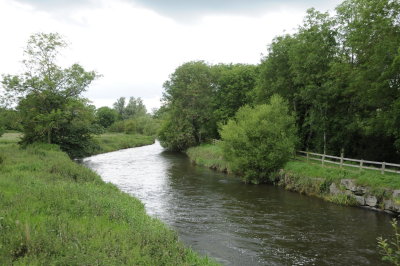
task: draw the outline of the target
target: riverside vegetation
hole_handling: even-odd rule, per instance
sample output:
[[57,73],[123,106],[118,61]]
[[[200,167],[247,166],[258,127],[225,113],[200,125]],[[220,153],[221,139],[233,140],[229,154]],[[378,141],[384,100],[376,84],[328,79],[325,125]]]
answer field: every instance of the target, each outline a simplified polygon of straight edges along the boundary
[[116,186],[103,182],[100,177],[90,170],[72,161],[71,159],[125,148],[139,146],[153,143],[158,124],[157,120],[147,112],[140,98],[131,97],[127,105],[121,97],[113,107],[96,108],[80,95],[94,79],[101,76],[92,71],[86,72],[78,63],[64,69],[56,65],[56,57],[66,44],[59,34],[38,33],[31,36],[24,54],[25,58],[23,62],[26,71],[19,75],[4,75],[1,83],[4,91],[0,96],[0,137],[0,173],[0,265],[192,265],[211,265],[216,264],[207,258],[202,258],[179,242],[177,235],[158,220],[149,217],[140,201],[118,190]]
[[[49,264],[70,265],[94,264],[111,265],[211,265],[215,263],[206,258],[202,258],[179,242],[176,233],[167,228],[162,222],[147,215],[143,205],[140,201],[120,191],[113,185],[104,183],[99,176],[88,169],[73,162],[56,144],[38,144],[28,145],[24,150],[16,144],[20,137],[19,133],[6,133],[0,140],[0,265],[45,265]],[[104,141],[108,135],[102,137]]]

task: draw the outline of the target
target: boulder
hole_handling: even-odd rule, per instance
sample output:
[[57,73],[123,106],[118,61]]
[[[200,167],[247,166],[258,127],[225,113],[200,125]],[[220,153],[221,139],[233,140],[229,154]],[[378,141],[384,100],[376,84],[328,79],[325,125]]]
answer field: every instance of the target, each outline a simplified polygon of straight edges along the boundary
[[367,206],[374,207],[377,205],[378,201],[376,197],[374,196],[370,195],[365,198],[365,203]]
[[399,199],[400,195],[400,190],[393,190],[392,198],[393,197],[394,198],[398,197]]
[[355,195],[354,197],[358,204],[362,206],[366,205],[365,202],[366,202],[364,197],[363,196],[359,196]]
[[384,209],[387,210],[395,212],[400,212],[400,205],[395,203],[394,201],[390,199],[391,200],[385,200],[384,203]]
[[365,195],[368,191],[368,189],[366,187],[362,186],[358,186],[354,192],[355,195],[361,196]]
[[341,185],[342,185],[348,190],[352,191],[356,191],[357,189],[357,187],[353,179],[342,179],[341,181]]

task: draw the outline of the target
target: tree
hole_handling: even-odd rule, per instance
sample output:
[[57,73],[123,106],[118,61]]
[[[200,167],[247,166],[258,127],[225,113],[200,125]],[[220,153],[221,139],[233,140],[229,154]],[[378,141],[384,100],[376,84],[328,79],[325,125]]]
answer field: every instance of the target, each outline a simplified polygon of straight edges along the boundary
[[115,122],[118,118],[118,112],[108,107],[101,107],[97,109],[96,112],[97,121],[102,127],[107,128]]
[[147,114],[147,110],[141,98],[140,97],[136,98],[134,97],[130,97],[129,101],[125,108],[124,109],[123,114],[123,118],[126,119],[131,118],[135,118],[143,116]]
[[84,149],[90,146],[90,134],[95,133],[95,128],[88,125],[93,121],[94,111],[80,95],[98,75],[94,71],[86,72],[81,65],[76,64],[64,69],[56,64],[60,49],[66,47],[66,43],[58,33],[39,33],[31,36],[24,52],[25,59],[23,61],[25,72],[19,75],[4,75],[2,82],[7,98],[15,100],[18,104],[17,108],[21,114],[23,130],[24,135],[22,141],[23,145],[35,142],[45,142],[58,144],[71,155],[73,149]]
[[216,123],[226,123],[228,119],[233,117],[239,108],[251,102],[251,91],[255,88],[258,75],[258,67],[254,65],[235,64],[219,64],[211,67],[215,81],[215,89],[213,95],[213,114]]
[[[177,68],[168,81],[164,82],[164,90],[163,101],[167,106],[169,115],[168,120],[161,129],[160,136],[160,141],[163,146],[173,150],[183,150],[191,146],[200,144],[206,140],[214,137],[217,135],[213,114],[212,116],[213,109],[212,100],[214,88],[213,76],[209,66],[200,60],[196,62],[189,62],[184,64]],[[179,139],[183,143],[178,143]],[[176,130],[184,130],[181,132]]]
[[220,133],[223,141],[222,143],[223,153],[228,162],[230,162],[234,171],[243,174],[244,181],[257,184],[266,181],[269,175],[283,166],[294,152],[297,140],[296,133],[295,120],[293,116],[289,114],[289,110],[287,102],[279,95],[272,96],[269,104],[265,104],[259,105],[253,108],[247,105],[239,109],[234,119],[229,120],[227,124],[222,127]]
[[125,108],[125,97],[120,97],[113,105],[114,110],[119,114],[119,119],[123,119]]

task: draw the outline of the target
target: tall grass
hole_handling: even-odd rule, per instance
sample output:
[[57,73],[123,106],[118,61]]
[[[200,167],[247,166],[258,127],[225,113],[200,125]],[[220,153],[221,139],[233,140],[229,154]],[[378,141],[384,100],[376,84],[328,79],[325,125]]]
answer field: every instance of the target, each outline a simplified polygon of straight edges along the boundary
[[221,148],[219,145],[205,144],[203,145],[189,148],[186,152],[189,157],[195,164],[211,168],[219,171],[226,172],[232,172],[229,164],[223,157],[223,153]]
[[206,258],[202,258],[179,242],[177,235],[158,220],[150,217],[146,214],[143,204],[138,200],[120,191],[113,185],[104,183],[97,175],[90,170],[73,162],[55,145],[36,144],[21,150],[17,144],[0,144],[0,151],[0,217],[0,265],[170,265],[206,265],[215,263]]

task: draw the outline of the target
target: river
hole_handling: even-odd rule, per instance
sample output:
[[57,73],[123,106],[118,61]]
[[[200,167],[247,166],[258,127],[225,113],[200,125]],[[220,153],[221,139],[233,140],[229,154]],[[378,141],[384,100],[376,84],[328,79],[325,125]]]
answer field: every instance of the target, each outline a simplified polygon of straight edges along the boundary
[[315,198],[293,193],[270,185],[245,185],[239,179],[201,167],[193,166],[185,155],[164,151],[157,141],[152,145],[98,155],[84,159],[83,163],[98,173],[104,181],[113,183],[122,190],[140,199],[144,204],[149,215],[159,218],[176,231],[183,242],[201,254],[211,257],[224,265],[384,265],[378,252],[376,237],[381,236],[388,237],[392,235],[390,224],[391,217],[385,214],[362,209],[335,205]]

